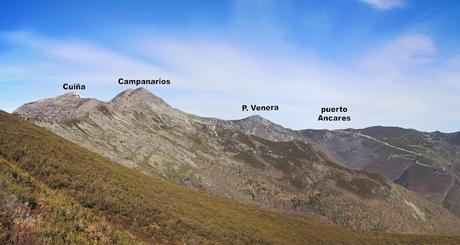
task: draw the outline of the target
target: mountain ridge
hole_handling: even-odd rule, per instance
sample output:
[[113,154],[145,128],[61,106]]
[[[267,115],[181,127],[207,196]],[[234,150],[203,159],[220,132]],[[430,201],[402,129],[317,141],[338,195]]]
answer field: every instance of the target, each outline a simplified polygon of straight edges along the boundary
[[[382,177],[357,171],[349,170],[329,160],[327,156],[311,145],[298,133],[257,116],[235,121],[227,121],[214,118],[205,118],[186,113],[161,103],[153,96],[153,101],[142,99],[130,98],[132,91],[124,92],[117,98],[125,98],[124,103],[118,103],[90,104],[94,107],[86,111],[85,116],[66,122],[56,120],[52,117],[45,118],[39,113],[33,114],[41,104],[27,104],[15,113],[24,114],[27,119],[65,138],[118,163],[152,175],[156,175],[178,184],[233,198],[237,200],[265,207],[269,207],[332,223],[356,228],[411,233],[444,233],[438,222],[458,222],[442,209],[428,203]],[[413,222],[414,226],[408,226],[403,222],[402,217]],[[147,90],[135,90],[142,96],[152,97],[146,94]],[[422,211],[425,215],[417,215],[417,209],[430,211],[432,215]],[[289,141],[276,141],[279,137]],[[398,215],[392,210],[399,210]],[[50,106],[44,103],[45,109]]]

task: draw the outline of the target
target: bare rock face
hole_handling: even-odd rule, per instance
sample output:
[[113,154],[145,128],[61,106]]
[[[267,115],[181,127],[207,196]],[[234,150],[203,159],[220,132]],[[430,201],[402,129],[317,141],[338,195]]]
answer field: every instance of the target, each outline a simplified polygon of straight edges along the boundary
[[460,234],[460,220],[445,209],[429,202],[380,175],[349,169],[335,163],[320,150],[307,141],[301,133],[284,128],[258,116],[235,121],[228,121],[191,115],[171,107],[160,98],[143,89],[124,91],[109,102],[103,102],[92,99],[83,99],[69,94],[24,105],[14,112],[43,127],[63,137],[116,162],[149,174],[160,176],[172,182],[264,207],[273,208],[305,217],[355,228],[406,233]]

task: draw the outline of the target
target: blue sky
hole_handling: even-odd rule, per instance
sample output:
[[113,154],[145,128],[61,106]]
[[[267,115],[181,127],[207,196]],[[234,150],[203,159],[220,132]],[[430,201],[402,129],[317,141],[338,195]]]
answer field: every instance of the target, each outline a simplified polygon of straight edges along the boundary
[[[66,92],[61,88],[64,81],[84,83],[88,89],[77,92],[83,96],[108,100],[122,90],[135,87],[119,86],[116,81],[119,77],[142,79],[161,76],[173,80],[172,86],[150,86],[146,87],[176,107],[190,113],[227,119],[234,119],[250,116],[250,112],[241,112],[241,104],[280,105],[280,111],[258,114],[290,128],[357,128],[375,125],[393,125],[429,131],[460,131],[458,107],[460,100],[460,3],[455,1],[379,0],[294,1],[282,0],[184,1],[101,1],[29,1],[2,1],[0,21],[0,109],[11,111],[22,104],[46,97],[52,97]],[[320,109],[326,106],[347,106],[353,121],[344,123],[326,123],[317,121]]]

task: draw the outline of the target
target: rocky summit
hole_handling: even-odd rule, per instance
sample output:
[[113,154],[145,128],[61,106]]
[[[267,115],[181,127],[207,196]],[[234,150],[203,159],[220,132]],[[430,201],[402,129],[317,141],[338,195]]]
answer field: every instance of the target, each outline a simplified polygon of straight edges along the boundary
[[[329,148],[303,131],[296,131],[284,128],[258,116],[231,121],[200,117],[186,113],[172,107],[145,89],[123,91],[109,102],[83,98],[70,94],[26,104],[17,109],[14,113],[65,138],[113,161],[153,176],[159,176],[173,183],[231,198],[247,203],[297,215],[309,219],[351,227],[377,231],[426,234],[460,234],[460,221],[457,217],[437,203],[428,201],[404,186],[393,182],[394,178],[389,178],[379,174],[348,168],[343,166],[359,166],[369,162],[370,158],[351,163],[339,157]],[[411,185],[412,179],[408,177],[404,180]]]

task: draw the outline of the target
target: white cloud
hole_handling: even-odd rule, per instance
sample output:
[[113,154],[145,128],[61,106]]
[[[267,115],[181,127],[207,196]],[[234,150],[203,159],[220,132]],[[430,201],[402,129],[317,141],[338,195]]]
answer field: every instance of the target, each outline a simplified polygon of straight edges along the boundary
[[405,5],[405,1],[403,0],[359,0],[362,2],[369,5],[374,8],[380,10],[389,10],[391,9],[403,7]]
[[379,79],[389,82],[395,79],[400,79],[405,76],[413,76],[419,73],[422,67],[428,67],[432,65],[436,58],[437,53],[437,49],[435,44],[429,36],[417,34],[400,36],[366,52],[357,60],[357,66],[361,65],[363,69],[362,70],[379,77]]
[[[83,81],[91,86],[83,95],[88,97],[109,98],[122,89],[116,82],[117,77],[147,78],[159,76],[170,78],[174,82],[171,86],[163,88],[154,87],[152,91],[164,97],[171,104],[187,112],[230,119],[240,118],[250,115],[240,111],[241,104],[278,104],[282,110],[275,113],[261,113],[267,118],[291,128],[319,128],[364,127],[378,124],[411,127],[426,130],[460,130],[454,126],[460,119],[460,115],[453,113],[459,103],[460,61],[438,61],[436,45],[428,35],[403,35],[357,55],[346,65],[333,63],[312,56],[295,55],[290,51],[284,54],[255,53],[230,43],[212,40],[185,40],[174,38],[155,38],[144,36],[123,48],[125,54],[92,44],[46,38],[32,33],[22,33],[22,38],[10,34],[6,37],[15,44],[18,50],[25,49],[36,58],[22,59],[21,53],[9,55],[18,59],[10,60],[0,55],[0,82],[4,79],[35,82],[39,86],[46,82],[49,87],[58,86],[65,79]],[[322,106],[347,106],[353,118],[352,123],[320,123],[316,121]],[[57,95],[51,93],[40,97]]]

